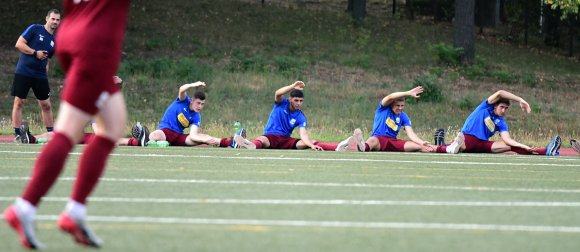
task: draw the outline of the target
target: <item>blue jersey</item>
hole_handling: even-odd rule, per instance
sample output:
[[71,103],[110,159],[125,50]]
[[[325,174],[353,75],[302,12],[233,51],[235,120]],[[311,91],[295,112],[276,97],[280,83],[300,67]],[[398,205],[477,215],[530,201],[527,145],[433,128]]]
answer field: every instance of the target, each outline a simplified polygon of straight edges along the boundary
[[291,136],[292,132],[295,127],[306,128],[307,120],[300,109],[293,112],[289,111],[289,106],[290,102],[287,98],[283,98],[281,103],[275,103],[264,131],[264,135],[269,134],[273,134],[287,136]]
[[376,110],[374,119],[373,132],[371,136],[385,136],[393,138],[397,138],[397,136],[401,128],[405,126],[412,126],[409,117],[403,112],[399,115],[395,114],[392,110],[390,105],[384,107],[380,101]]
[[189,95],[181,102],[178,97],[173,102],[166,110],[162,119],[157,129],[167,128],[177,132],[183,133],[185,128],[187,128],[191,125],[195,125],[200,128],[201,122],[201,113],[193,111],[189,109],[190,101]]
[[503,117],[497,115],[493,112],[494,106],[493,104],[488,104],[488,100],[486,99],[472,112],[466,120],[462,129],[462,133],[472,135],[478,138],[478,139],[487,141],[491,137],[497,132],[508,132],[508,126]]
[[44,25],[38,24],[33,24],[26,29],[21,35],[27,41],[27,45],[33,49],[38,51],[42,50],[48,52],[48,58],[41,60],[39,60],[33,55],[21,54],[16,69],[16,74],[34,78],[47,79],[47,69],[48,59],[54,55],[55,48],[54,36],[45,29]]

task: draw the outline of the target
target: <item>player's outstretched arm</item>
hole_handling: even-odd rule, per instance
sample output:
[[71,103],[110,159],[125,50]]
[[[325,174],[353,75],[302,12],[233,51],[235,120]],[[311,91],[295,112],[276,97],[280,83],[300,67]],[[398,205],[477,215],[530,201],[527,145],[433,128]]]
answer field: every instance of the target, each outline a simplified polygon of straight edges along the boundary
[[531,108],[529,104],[522,98],[514,94],[504,90],[499,90],[486,99],[488,100],[488,104],[492,104],[496,103],[499,99],[506,99],[514,101],[519,102],[521,109],[526,112],[529,113],[531,112]]
[[303,89],[305,85],[304,82],[300,81],[297,81],[292,84],[285,86],[276,90],[275,95],[275,99],[276,103],[280,103],[282,101],[283,97],[283,95],[295,89],[301,90]]
[[383,106],[387,106],[389,105],[396,100],[401,97],[411,96],[412,97],[419,98],[421,93],[424,91],[423,87],[419,86],[416,87],[410,90],[403,92],[395,92],[388,95],[383,98],[381,102]]
[[512,139],[509,133],[510,132],[505,131],[504,132],[500,132],[500,135],[503,142],[510,146],[515,147],[519,147],[529,151],[532,151],[532,148],[524,144],[518,142]]
[[310,139],[306,128],[302,127],[298,129],[300,130],[299,131],[301,139],[304,143],[306,145],[309,147],[313,150],[321,151],[323,148],[317,145],[314,145],[313,143]]
[[187,95],[187,90],[194,87],[205,87],[206,85],[204,82],[198,81],[194,83],[185,84],[179,87],[178,97],[180,101],[184,100]]

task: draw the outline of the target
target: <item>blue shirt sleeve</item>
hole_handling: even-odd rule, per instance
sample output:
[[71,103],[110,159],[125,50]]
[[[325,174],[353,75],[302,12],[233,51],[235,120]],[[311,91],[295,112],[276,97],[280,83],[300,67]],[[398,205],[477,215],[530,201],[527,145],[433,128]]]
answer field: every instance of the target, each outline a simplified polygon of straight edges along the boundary
[[36,33],[35,28],[36,25],[34,24],[32,25],[31,25],[20,35],[28,42],[30,42],[33,37]]
[[402,126],[412,126],[410,119],[406,113],[402,112],[404,113],[401,113]]

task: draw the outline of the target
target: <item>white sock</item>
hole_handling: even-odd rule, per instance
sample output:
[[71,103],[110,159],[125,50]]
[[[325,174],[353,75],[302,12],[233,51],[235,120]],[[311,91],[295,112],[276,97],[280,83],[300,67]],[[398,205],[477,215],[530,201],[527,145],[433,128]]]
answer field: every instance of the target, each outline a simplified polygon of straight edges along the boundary
[[71,217],[75,219],[84,219],[86,218],[87,210],[85,205],[75,201],[71,199],[70,198],[66,205],[65,210],[69,215]]
[[19,198],[16,199],[15,203],[16,209],[20,215],[28,215],[35,216],[36,214],[36,207],[26,200],[23,199],[19,197]]

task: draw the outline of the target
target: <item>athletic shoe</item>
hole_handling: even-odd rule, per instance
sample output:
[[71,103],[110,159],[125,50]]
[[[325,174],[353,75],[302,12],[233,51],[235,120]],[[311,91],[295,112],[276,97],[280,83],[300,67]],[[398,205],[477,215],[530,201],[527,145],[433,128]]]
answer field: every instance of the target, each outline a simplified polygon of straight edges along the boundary
[[237,146],[239,146],[236,148],[254,149],[256,149],[256,145],[250,141],[246,139],[240,135],[236,135],[235,137],[234,135],[234,141]]
[[147,127],[148,126],[142,126],[140,132],[139,130],[138,141],[139,145],[145,147],[147,143],[149,140],[149,135],[150,133]]
[[465,139],[463,133],[460,132],[451,144],[446,148],[446,152],[451,154],[455,154],[459,153],[460,148],[464,143]]
[[29,125],[27,121],[23,121],[20,126],[20,139],[21,143],[26,144],[30,143],[30,140],[32,137],[31,133],[29,131]]
[[102,245],[102,240],[98,237],[91,231],[86,223],[84,219],[75,219],[70,216],[64,211],[59,217],[58,221],[58,225],[62,231],[66,232],[73,236],[73,239],[78,243],[86,246],[98,248]]
[[362,136],[362,131],[358,128],[357,127],[354,131],[352,138],[356,145],[359,152],[364,152],[365,150],[365,143]]
[[353,137],[351,136],[344,140],[339,143],[336,148],[335,151],[347,151],[349,146],[354,145]]
[[560,152],[559,152],[561,145],[561,138],[557,135],[556,134],[552,140],[551,140],[549,144],[546,148],[546,155],[549,156],[558,156]]
[[572,140],[571,138],[570,143],[572,147],[572,150],[573,148],[576,152],[580,153],[580,144],[577,140],[573,139]]
[[17,210],[15,206],[10,206],[5,210],[3,215],[5,220],[19,236],[21,244],[25,247],[29,249],[36,249],[41,250],[46,247],[36,239],[34,220],[33,216],[20,215]]
[[[238,136],[242,136],[245,140],[246,136],[246,130],[243,128],[242,128],[236,132],[237,137]],[[238,144],[234,140],[232,136],[232,142],[230,146],[230,147],[235,148],[239,148]]]
[[137,122],[132,128],[132,137],[135,138],[139,138],[139,134],[142,129],[142,124],[141,126],[140,122]]
[[445,146],[445,130],[442,128],[438,129],[437,129],[434,134],[434,145],[441,146]]
[[15,135],[14,142],[15,143],[21,143],[21,140],[20,135]]

